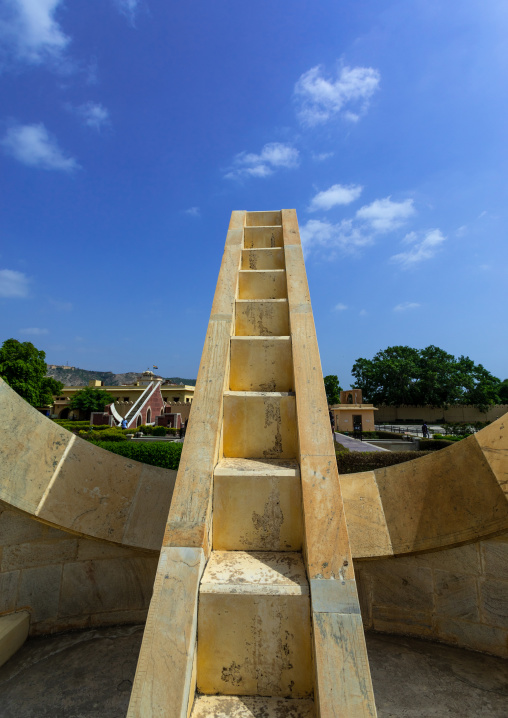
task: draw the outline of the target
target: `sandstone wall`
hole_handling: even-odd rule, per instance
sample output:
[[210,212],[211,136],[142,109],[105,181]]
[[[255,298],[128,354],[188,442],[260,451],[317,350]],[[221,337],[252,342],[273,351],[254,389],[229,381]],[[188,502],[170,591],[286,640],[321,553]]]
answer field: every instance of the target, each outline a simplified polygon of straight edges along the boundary
[[439,422],[443,420],[446,422],[459,422],[494,421],[508,412],[508,405],[497,405],[489,408],[487,412],[483,413],[477,408],[473,406],[452,406],[448,409],[439,408],[428,406],[388,406],[380,405],[375,415],[375,423],[382,422],[417,420],[432,422]]
[[83,538],[48,526],[0,502],[0,615],[24,609],[31,613],[30,635],[39,635],[72,629],[128,623],[144,623],[151,596],[159,552],[126,548],[102,541]]
[[508,658],[508,534],[500,537],[481,541],[453,549],[397,558],[355,561],[355,569],[364,624],[365,628],[390,633],[407,634],[440,641]]

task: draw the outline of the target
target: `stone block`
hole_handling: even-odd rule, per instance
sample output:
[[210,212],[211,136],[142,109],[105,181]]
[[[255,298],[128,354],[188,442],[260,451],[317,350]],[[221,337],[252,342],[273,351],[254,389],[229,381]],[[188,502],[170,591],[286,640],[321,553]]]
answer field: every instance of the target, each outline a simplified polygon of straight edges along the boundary
[[16,604],[16,599],[20,574],[19,570],[10,572],[0,573],[0,613],[14,611]]
[[355,563],[355,575],[358,593],[359,602],[363,623],[366,629],[372,627],[372,598],[371,579],[367,572],[365,572],[357,568]]
[[23,611],[0,617],[0,666],[7,662],[12,655],[23,645],[28,635],[30,620],[29,612]]
[[455,548],[421,554],[415,557],[418,563],[426,565],[432,568],[461,575],[477,576],[480,572],[480,551],[478,542],[465,545]]
[[400,565],[396,559],[388,559],[383,561],[373,562],[369,565],[368,572],[372,578],[373,600],[374,605],[398,607],[404,609],[418,611],[433,611],[434,603],[432,580],[432,571],[428,568],[404,563]]
[[32,617],[32,623],[56,617],[58,612],[58,608],[62,570],[62,565],[52,565],[41,567],[24,569],[21,573],[21,578],[18,596],[17,607],[29,609]]
[[491,578],[502,580],[508,580],[508,534],[497,538],[486,541],[482,541],[480,544],[482,554],[484,571],[485,575]]
[[475,621],[479,620],[478,598],[476,578],[472,576],[462,575],[438,570],[434,572],[436,603],[436,614],[441,615],[468,620]]
[[67,539],[48,542],[34,542],[5,547],[2,556],[2,570],[6,571],[40,566],[62,564],[63,562],[76,559],[77,549],[77,539]]
[[412,610],[405,610],[401,608],[378,606],[374,605],[372,609],[372,623],[374,630],[391,633],[407,634],[425,637],[430,637],[434,635],[432,613]]
[[508,581],[497,581],[492,579],[488,579],[480,582],[480,590],[483,622],[493,626],[508,629]]
[[503,657],[508,657],[508,632],[500,628],[483,624],[463,621],[459,619],[447,618],[438,617],[436,623],[436,633],[439,638],[445,641],[470,649],[489,653]]
[[63,571],[62,588],[59,616],[76,616],[118,610],[133,610],[147,608],[150,601],[157,564],[157,558],[143,557],[139,558],[93,560],[66,564]]
[[115,558],[121,558],[137,556],[144,553],[128,547],[124,547],[117,544],[112,544],[105,542],[83,539],[79,539],[77,557],[78,561],[85,561],[94,559]]
[[10,510],[4,510],[0,516],[0,546],[6,546],[15,545],[39,539],[43,536],[44,527],[41,523],[34,520],[21,513]]

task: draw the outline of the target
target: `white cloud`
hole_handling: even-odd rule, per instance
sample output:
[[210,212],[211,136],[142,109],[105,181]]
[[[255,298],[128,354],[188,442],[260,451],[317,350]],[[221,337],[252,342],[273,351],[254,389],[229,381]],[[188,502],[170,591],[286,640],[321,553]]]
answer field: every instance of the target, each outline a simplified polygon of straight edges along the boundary
[[342,303],[338,303],[333,309],[335,311],[342,311],[347,310],[348,306]]
[[76,111],[83,121],[85,125],[99,131],[102,127],[110,124],[110,113],[102,104],[89,101],[76,108]]
[[139,0],[115,0],[115,3],[121,13],[128,19],[131,24],[134,24],[135,17],[140,4]]
[[65,156],[59,147],[55,138],[50,135],[43,123],[30,125],[15,125],[10,128],[0,143],[6,153],[26,165],[51,170],[57,170],[69,172],[80,167],[74,158]]
[[456,230],[455,235],[458,237],[462,237],[466,235],[468,231],[468,229],[466,225],[462,225]]
[[352,220],[343,220],[337,224],[333,224],[329,222],[321,220],[309,220],[306,224],[301,227],[300,232],[303,249],[307,254],[313,249],[332,250],[339,249],[346,253],[350,253],[361,247],[365,246],[373,242],[373,236],[363,232],[361,227],[355,226]]
[[201,212],[199,207],[195,206],[193,206],[186,210],[185,209],[185,213],[191,216],[197,217],[200,216]]
[[326,160],[334,156],[334,152],[325,152],[321,153],[312,153],[312,158],[314,161],[321,162]]
[[393,311],[397,312],[401,312],[418,308],[421,306],[419,303],[411,302],[405,302],[394,306]]
[[[370,99],[379,86],[380,80],[380,74],[377,69],[365,67],[357,67],[351,68],[346,66],[339,69],[335,78],[328,78],[324,76],[322,66],[316,66],[301,75],[294,88],[294,94],[298,104],[298,115],[303,125],[312,126],[326,122],[334,116],[339,114],[347,120],[355,122],[366,112]],[[351,109],[351,104],[355,109]]]
[[328,189],[320,192],[312,198],[308,211],[313,212],[320,210],[328,210],[337,205],[347,205],[356,200],[361,194],[363,187],[358,185],[345,185],[335,184]]
[[0,272],[0,297],[7,298],[23,298],[28,296],[29,292],[29,278],[24,274],[15,270],[3,269]]
[[435,255],[446,238],[439,229],[426,230],[422,238],[414,232],[411,233],[404,238],[403,242],[413,244],[410,250],[392,256],[391,260],[401,265],[402,268],[407,269],[423,261],[430,259]]
[[299,166],[299,151],[295,148],[288,144],[273,142],[275,143],[266,143],[259,154],[243,152],[236,155],[234,159],[232,168],[226,173],[225,177],[235,179],[247,176],[264,177],[271,175],[276,169],[283,168],[294,168]]
[[368,314],[367,310],[363,309],[361,311],[360,309],[359,316],[367,316]]
[[383,233],[391,231],[398,228],[415,213],[412,199],[408,199],[401,202],[393,202],[390,197],[377,200],[359,209],[356,214],[357,218],[366,221],[372,228],[376,232]]
[[4,3],[0,16],[0,39],[4,47],[4,51],[10,51],[19,59],[38,64],[47,59],[59,58],[70,40],[63,32],[55,18],[58,6],[62,4],[61,0],[8,0]]
[[40,336],[45,335],[49,333],[48,329],[44,328],[41,328],[34,327],[30,328],[26,328],[17,330],[19,334],[23,335],[36,336]]

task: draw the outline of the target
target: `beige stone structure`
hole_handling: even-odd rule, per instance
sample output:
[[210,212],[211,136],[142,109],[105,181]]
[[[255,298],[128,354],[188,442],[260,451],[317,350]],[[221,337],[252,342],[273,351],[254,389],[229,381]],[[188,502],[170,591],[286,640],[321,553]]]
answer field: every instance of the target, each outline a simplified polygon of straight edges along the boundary
[[364,638],[363,628],[416,635],[505,656],[508,642],[508,427],[503,417],[475,435],[431,456],[377,471],[338,477],[295,211],[275,212],[233,212],[196,386],[193,408],[176,483],[175,473],[127,460],[81,441],[37,413],[0,380],[0,415],[5,436],[0,448],[0,659],[16,649],[28,631],[34,636],[67,629],[143,621],[150,605],[128,716],[281,716],[376,716]]
[[389,422],[415,420],[438,423],[442,421],[451,423],[460,422],[477,422],[494,421],[508,413],[508,404],[490,406],[485,413],[476,407],[464,405],[455,406],[451,406],[447,408],[439,408],[431,406],[379,406],[376,416],[376,421],[383,422]]
[[[100,380],[89,380],[89,386],[105,390],[115,398],[115,405],[120,415],[123,416],[139,401],[147,387],[151,382],[158,379],[162,382],[162,378],[156,376],[150,371],[146,371],[139,376],[136,382],[132,384],[117,386],[105,386]],[[190,385],[183,385],[161,383],[161,392],[163,400],[168,404],[191,404],[193,399],[195,387]],[[84,388],[81,386],[65,386],[60,396],[55,399],[51,414],[56,418],[78,417],[79,411],[69,409],[71,398]],[[189,407],[185,412],[188,417]]]
[[197,383],[193,409],[168,520],[154,590],[129,709],[129,716],[182,716],[203,711],[203,701],[195,693],[223,695],[207,706],[211,715],[232,710],[237,696],[252,696],[257,714],[267,710],[266,699],[303,700],[301,709],[291,701],[283,710],[308,711],[308,699],[314,697],[314,710],[321,715],[372,716],[376,713],[322,376],[296,216],[293,210],[265,213],[233,212]]

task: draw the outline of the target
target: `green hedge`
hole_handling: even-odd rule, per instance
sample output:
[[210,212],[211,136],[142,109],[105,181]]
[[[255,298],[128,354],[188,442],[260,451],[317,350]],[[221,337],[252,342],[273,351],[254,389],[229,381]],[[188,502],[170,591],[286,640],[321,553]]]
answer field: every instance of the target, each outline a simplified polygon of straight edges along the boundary
[[90,431],[81,430],[79,433],[79,437],[94,443],[99,441],[116,442],[127,442],[128,440],[127,436],[122,431],[115,428],[108,428],[98,431],[94,430]]
[[340,451],[336,453],[339,474],[347,474],[374,470],[398,464],[417,459],[432,452],[413,451],[399,452],[348,452]]
[[143,463],[168,469],[178,470],[183,444],[178,442],[153,442],[148,443],[128,441],[117,443],[117,441],[94,441],[93,443],[102,448],[130,459]]

